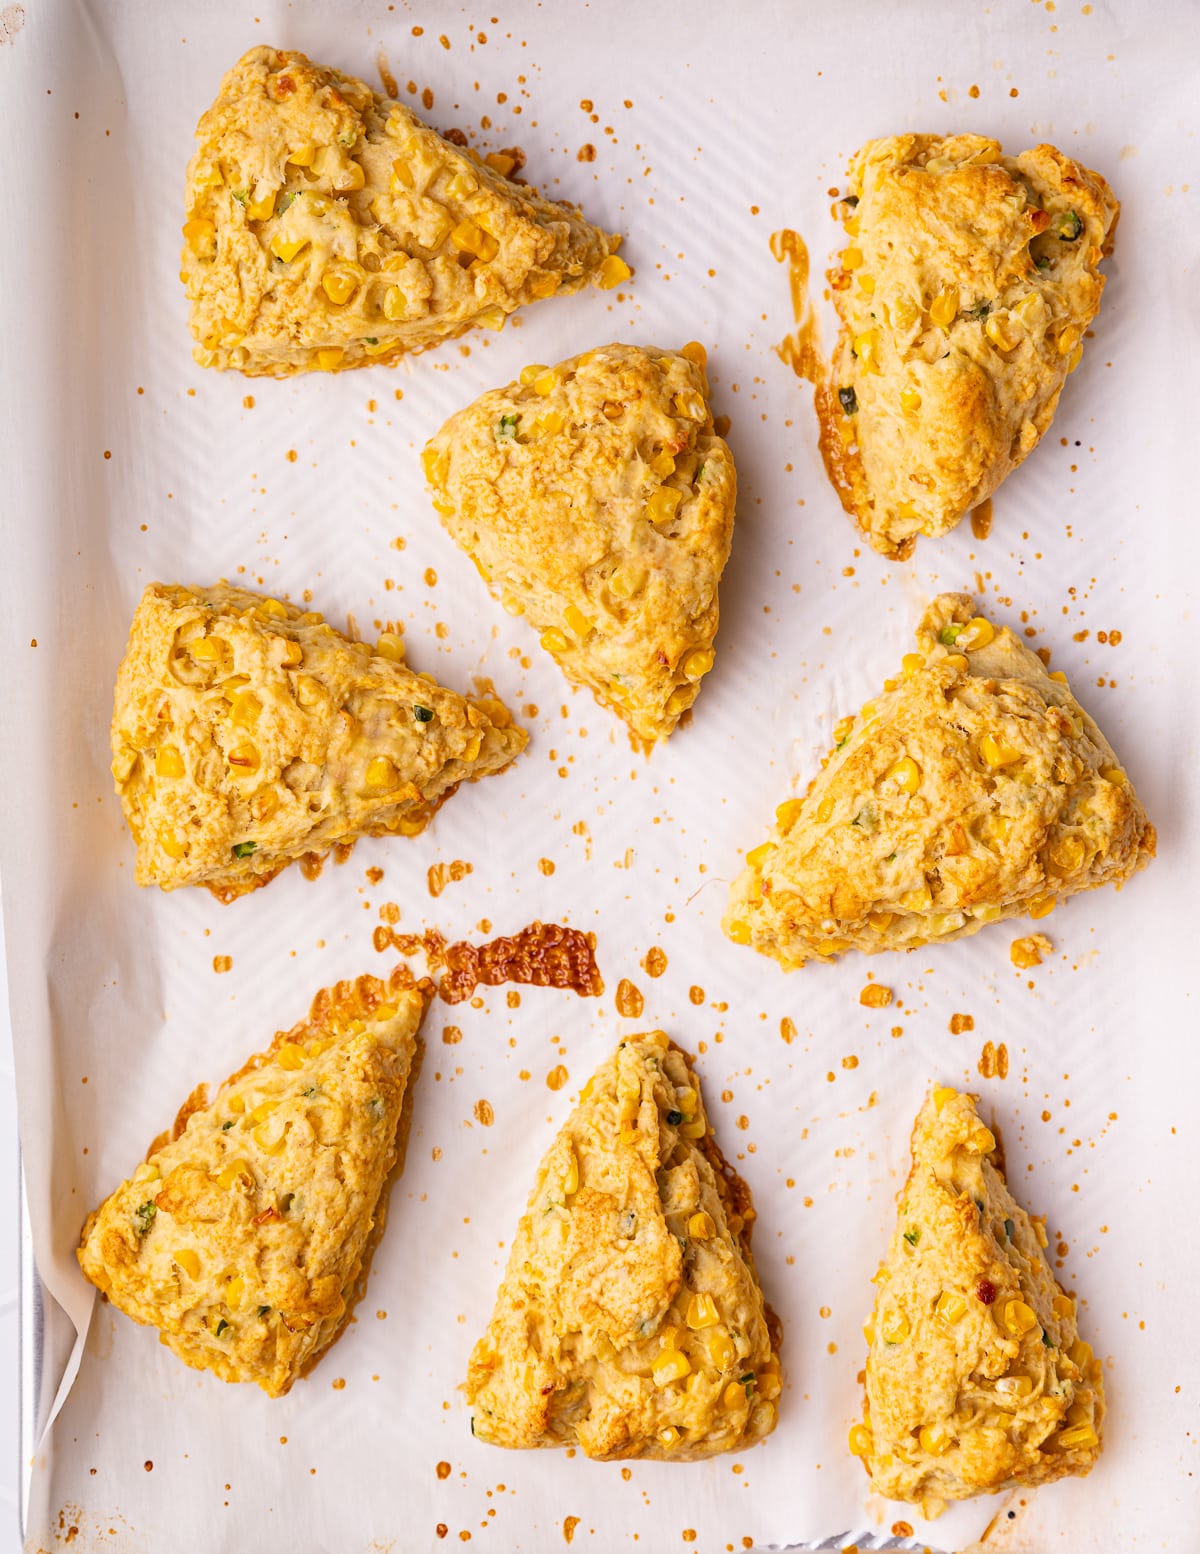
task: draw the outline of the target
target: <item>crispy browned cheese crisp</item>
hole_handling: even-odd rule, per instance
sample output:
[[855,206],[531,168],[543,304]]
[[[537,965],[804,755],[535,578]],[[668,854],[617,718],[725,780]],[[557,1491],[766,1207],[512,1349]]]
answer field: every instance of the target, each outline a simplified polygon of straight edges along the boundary
[[668,737],[697,696],[702,678],[712,666],[719,616],[718,585],[730,551],[736,498],[736,472],[728,445],[713,432],[703,346],[691,342],[679,352],[612,344],[555,365],[531,364],[507,387],[489,392],[450,418],[425,449],[424,462],[442,522],[510,613],[523,615],[570,681],[591,689],[599,701],[624,719],[636,740],[647,746]]
[[149,584],[138,607],[117,679],[111,736],[115,785],[137,846],[137,882],[166,889],[201,884],[226,901],[268,882],[288,863],[368,835],[416,835],[459,784],[505,769],[528,742],[501,702],[490,696],[465,698],[406,667],[402,637],[384,633],[375,646],[346,639],[316,613],[220,582],[208,588]]
[[992,493],[1036,445],[1051,423],[1066,376],[1080,363],[1083,336],[1098,312],[1104,281],[1098,266],[1111,247],[1120,207],[1103,178],[1047,144],[1008,158],[996,140],[967,134],[947,138],[912,134],[871,141],[852,158],[849,197],[842,202],[847,243],[830,275],[842,326],[828,393],[820,397],[832,472],[843,502],[876,550],[899,559],[909,554],[918,535],[943,535]]
[[900,1196],[897,1225],[886,1260],[876,1277],[877,1295],[867,1334],[870,1346],[865,1375],[865,1422],[851,1430],[850,1449],[862,1457],[875,1489],[888,1498],[919,1503],[926,1516],[938,1514],[945,1502],[1015,1487],[1023,1488],[1090,1471],[1098,1456],[1105,1407],[1101,1366],[1077,1332],[1075,1299],[1063,1292],[1047,1263],[1044,1220],[1030,1215],[1012,1198],[1000,1167],[995,1138],[976,1115],[977,1097],[940,1087],[926,1101],[913,1130],[911,1174]]
[[394,977],[392,984],[365,977],[318,994],[308,1019],[276,1038],[220,1087],[210,1104],[202,1086],[137,1170],[87,1219],[77,1255],[85,1276],[129,1317],[160,1329],[161,1340],[191,1367],[211,1370],[224,1381],[254,1381],[272,1396],[282,1396],[340,1334],[365,1277],[365,1261],[382,1220],[384,1187],[396,1157],[397,1131],[426,996]]
[[874,953],[945,941],[976,932],[987,923],[1023,915],[1043,919],[1066,897],[1104,884],[1122,884],[1155,854],[1156,833],[1109,743],[1058,672],[1052,672],[1012,631],[981,618],[966,593],[935,597],[917,629],[918,652],[905,656],[900,671],[879,696],[837,726],[835,747],[804,795],[780,804],[769,840],[747,852],[745,868],[732,886],[724,927],[729,937],[794,968],[853,949]]
[[754,1445],[774,1428],[780,1385],[779,1366],[749,1245],[753,1208],[711,1139],[696,1073],[661,1031],[627,1038],[587,1084],[578,1105],[546,1155],[517,1233],[490,1325],[472,1352],[466,1389],[476,1437],[506,1447],[578,1446],[589,1458],[691,1460]]
[[519,154],[494,153],[486,158],[437,134],[406,107],[296,52],[256,46],[228,72],[197,129],[198,149],[188,169],[181,277],[187,287],[197,362],[254,375],[286,376],[311,369],[334,371],[395,359],[461,334],[473,326],[500,329],[511,312],[532,301],[578,290],[590,282],[609,289],[631,276],[629,267],[615,255],[621,240],[588,224],[576,208],[550,200],[506,175],[519,172]]

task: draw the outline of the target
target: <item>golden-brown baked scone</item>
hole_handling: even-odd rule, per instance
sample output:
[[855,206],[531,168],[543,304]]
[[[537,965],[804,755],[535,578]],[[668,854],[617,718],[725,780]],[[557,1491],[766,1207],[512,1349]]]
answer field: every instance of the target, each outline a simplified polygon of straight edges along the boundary
[[1053,673],[1013,632],[979,617],[969,594],[944,594],[932,600],[917,630],[918,652],[904,656],[901,675],[835,730],[836,745],[804,795],[781,804],[769,840],[746,854],[746,867],[733,884],[724,926],[729,937],[773,957],[787,970],[852,948],[872,953],[958,938],[1001,918],[1046,916],[1059,900],[1101,884],[1121,884],[1155,854],[1156,834],[1109,743],[1058,672]]
[[267,883],[288,863],[368,835],[417,834],[460,783],[500,771],[522,750],[528,738],[495,697],[465,698],[406,668],[402,638],[385,633],[374,647],[344,638],[318,614],[221,582],[208,588],[149,584],[136,611],[117,680],[111,736],[115,785],[137,846],[136,881],[168,888],[203,883],[224,901]]
[[730,551],[736,495],[735,467],[727,444],[713,432],[703,347],[693,342],[678,352],[613,344],[552,366],[531,365],[508,387],[488,392],[449,419],[424,451],[425,467],[443,523],[511,613],[524,614],[570,681],[587,687],[625,720],[636,739],[648,746],[670,734],[714,661],[713,642],[719,620],[718,585]]
[[869,1347],[865,1377],[864,1422],[851,1430],[850,1449],[862,1457],[875,1489],[888,1498],[920,1503],[926,1516],[938,1514],[945,1501],[1087,1473],[1097,1458],[1105,1409],[1101,1365],[1077,1334],[1075,1301],[1063,1292],[1046,1261],[1044,1220],[1027,1214],[1007,1189],[995,1138],[976,1115],[976,1097],[940,1087],[931,1093],[916,1121],[912,1143],[912,1169],[899,1200],[898,1220],[886,1260],[879,1270],[874,1310],[866,1331]]
[[576,1445],[590,1458],[608,1459],[639,1457],[684,1461],[753,1445],[773,1429],[780,1386],[779,1366],[749,1245],[753,1212],[746,1189],[723,1161],[708,1125],[697,1079],[686,1057],[660,1031],[627,1038],[586,1085],[578,1105],[546,1155],[516,1236],[490,1325],[472,1352],[466,1389],[476,1437],[507,1448]]
[[943,535],[989,495],[1035,446],[1052,421],[1066,375],[1080,362],[1083,335],[1098,311],[1104,280],[1097,267],[1110,249],[1120,207],[1104,179],[1047,144],[1008,158],[997,141],[979,136],[904,135],[870,142],[853,157],[849,171],[852,194],[842,202],[848,243],[830,277],[842,326],[828,390],[819,396],[828,462],[843,502],[877,551],[899,558],[909,555],[918,534]]
[[516,159],[498,152],[485,159],[442,138],[400,103],[375,95],[365,83],[313,63],[300,53],[256,46],[222,80],[217,100],[197,125],[199,147],[188,169],[181,277],[188,293],[197,362],[254,375],[285,376],[311,369],[340,370],[386,360],[448,340],[476,325],[499,330],[514,309],[540,298],[577,291],[589,281],[612,288],[632,273],[615,252],[621,240],[589,225],[578,211],[508,179]]
[[210,1370],[225,1381],[255,1381],[272,1396],[281,1396],[339,1335],[365,1280],[365,1265],[383,1220],[385,1184],[396,1158],[397,1130],[426,997],[397,975],[388,984],[369,976],[318,993],[308,1020],[283,1033],[221,1086],[210,1104],[203,1086],[188,1100],[171,1132],[156,1140],[145,1162],[88,1217],[77,1254],[84,1275],[133,1320],[160,1328],[161,1340],[191,1367]]

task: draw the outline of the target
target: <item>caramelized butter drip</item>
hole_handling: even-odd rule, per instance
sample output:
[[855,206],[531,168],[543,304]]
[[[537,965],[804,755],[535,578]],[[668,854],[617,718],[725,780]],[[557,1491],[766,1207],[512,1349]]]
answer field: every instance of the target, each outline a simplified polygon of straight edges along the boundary
[[858,465],[856,444],[845,445],[839,432],[845,418],[831,377],[831,367],[822,356],[818,321],[809,296],[810,262],[807,246],[799,233],[786,228],[771,234],[770,251],[778,263],[787,263],[794,328],[775,348],[777,356],[801,379],[812,384],[819,429],[819,449],[829,479],[847,513],[857,516],[855,490]]
[[434,928],[419,934],[401,934],[381,923],[374,931],[373,944],[381,952],[392,946],[404,955],[424,954],[431,971],[443,973],[436,979],[437,993],[446,1004],[457,1004],[469,998],[479,985],[492,986],[510,983],[568,989],[581,996],[599,997],[605,989],[595,957],[596,935],[557,924],[534,922],[512,936],[501,936],[476,946],[468,941],[449,942]]
[[797,232],[786,228],[771,234],[770,245],[772,254],[778,263],[787,262],[792,309],[795,328],[775,349],[780,358],[797,376],[819,385],[825,378],[825,369],[821,354],[818,323],[809,296],[810,259],[804,240]]

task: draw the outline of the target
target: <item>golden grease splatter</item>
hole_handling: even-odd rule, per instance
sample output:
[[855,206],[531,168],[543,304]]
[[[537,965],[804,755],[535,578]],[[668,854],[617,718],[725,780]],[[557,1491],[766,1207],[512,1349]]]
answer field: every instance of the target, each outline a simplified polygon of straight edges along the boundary
[[640,990],[628,979],[622,978],[618,984],[615,999],[617,1011],[621,1016],[628,1018],[640,1018],[644,1009],[644,997]]
[[775,347],[777,355],[796,375],[817,385],[824,382],[824,365],[821,357],[818,324],[808,293],[810,263],[807,247],[799,233],[786,228],[771,234],[770,251],[778,263],[788,262],[792,310],[796,328]]
[[649,949],[641,964],[649,977],[654,978],[661,977],[667,968],[668,962],[665,952],[659,946],[654,946]]
[[575,1530],[579,1524],[580,1518],[572,1515],[565,1518],[563,1524],[563,1535],[566,1543],[569,1544],[572,1542]]
[[780,1034],[785,1043],[790,1044],[795,1040],[797,1033],[797,1028],[795,1022],[789,1017],[784,1016],[781,1020],[780,1025]]
[[491,1104],[485,1099],[481,1099],[475,1103],[474,1116],[481,1126],[488,1127],[493,1125],[495,1118],[494,1110]]
[[702,986],[694,985],[689,988],[689,999],[692,1004],[697,1006],[703,1003],[705,998],[705,991]]
[[460,881],[473,872],[473,865],[463,860],[454,860],[448,864],[440,863],[430,866],[427,872],[427,886],[430,896],[436,899],[441,895],[448,883]]
[[439,1461],[436,1467],[436,1471],[437,1477],[441,1480],[447,1479],[451,1471],[451,1464],[446,1461]]
[[[390,71],[387,53],[381,48],[377,57],[377,67],[386,95],[393,100],[397,99],[399,95],[399,86],[394,76]],[[440,1474],[440,1464],[439,1467],[439,1476],[446,1476]],[[447,1473],[450,1466],[447,1464]]]
[[971,1014],[955,1012],[951,1017],[949,1024],[949,1032],[956,1035],[973,1030],[975,1022]]
[[970,521],[972,532],[976,539],[982,541],[987,539],[991,531],[993,520],[993,504],[991,498],[987,498],[970,513]]
[[232,969],[233,961],[232,957],[228,955],[219,955],[213,957],[212,965],[215,973],[220,974],[229,972]]
[[539,871],[544,875],[548,877],[555,873],[556,865],[552,860],[543,857],[539,859],[538,864]]

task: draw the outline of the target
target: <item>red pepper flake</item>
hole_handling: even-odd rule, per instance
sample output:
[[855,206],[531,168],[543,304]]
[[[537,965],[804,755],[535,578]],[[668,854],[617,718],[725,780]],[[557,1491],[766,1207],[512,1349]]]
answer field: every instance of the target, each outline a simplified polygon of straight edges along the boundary
[[995,1287],[990,1280],[982,1279],[977,1286],[976,1291],[977,1298],[985,1305],[989,1305],[994,1302],[996,1295]]

